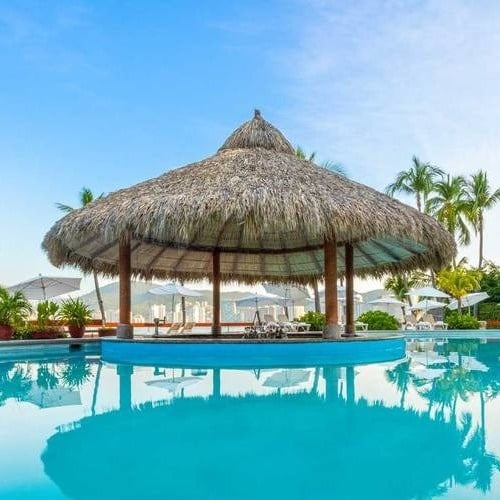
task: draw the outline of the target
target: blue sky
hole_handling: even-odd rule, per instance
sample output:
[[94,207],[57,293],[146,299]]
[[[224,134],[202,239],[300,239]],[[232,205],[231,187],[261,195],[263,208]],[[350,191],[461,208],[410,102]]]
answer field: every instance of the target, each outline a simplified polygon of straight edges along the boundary
[[[86,185],[97,193],[113,191],[213,153],[233,129],[251,116],[256,106],[293,141],[323,158],[343,163],[351,177],[381,189],[401,170],[408,167],[413,153],[454,173],[468,174],[482,167],[500,186],[500,2],[478,0],[430,1],[210,1],[13,1],[0,3],[0,167],[2,194],[0,217],[0,283],[9,285],[38,273],[76,273],[52,269],[39,247],[44,234],[59,216],[53,202],[77,203],[77,192]],[[495,233],[500,207],[487,219],[486,257],[500,261],[500,238]],[[461,253],[475,258],[475,246]]]

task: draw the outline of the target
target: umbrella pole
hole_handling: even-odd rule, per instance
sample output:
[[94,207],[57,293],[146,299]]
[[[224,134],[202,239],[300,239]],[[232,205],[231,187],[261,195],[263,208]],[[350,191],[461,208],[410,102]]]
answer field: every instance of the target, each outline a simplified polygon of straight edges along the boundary
[[254,321],[255,324],[255,318],[257,321],[258,326],[261,326],[262,325],[259,311],[258,299],[255,299],[255,306],[256,307]]

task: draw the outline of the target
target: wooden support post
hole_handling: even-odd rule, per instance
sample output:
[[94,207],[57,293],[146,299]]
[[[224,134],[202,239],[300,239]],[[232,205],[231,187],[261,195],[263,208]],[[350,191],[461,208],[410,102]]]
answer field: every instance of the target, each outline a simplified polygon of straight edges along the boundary
[[214,250],[212,255],[213,259],[213,312],[212,335],[217,336],[221,335],[220,308],[220,250]]
[[337,249],[335,240],[326,240],[324,246],[324,261],[325,283],[325,325],[323,334],[324,338],[340,338],[340,327],[338,323],[338,307],[337,284]]
[[131,324],[131,253],[130,240],[128,236],[127,236],[120,239],[119,246],[119,307],[120,313],[119,320],[119,324],[117,328],[117,337],[122,338],[129,339],[133,338],[133,328]]
[[218,368],[214,368],[213,371],[213,382],[212,397],[215,398],[220,398],[221,394],[221,376],[220,369]]
[[346,319],[345,336],[355,336],[354,309],[354,246],[350,243],[345,243],[345,271],[346,301]]
[[117,374],[119,378],[119,397],[120,411],[124,411],[131,410],[132,406],[132,395],[131,380],[133,372],[133,367],[130,365],[117,365],[116,370]]

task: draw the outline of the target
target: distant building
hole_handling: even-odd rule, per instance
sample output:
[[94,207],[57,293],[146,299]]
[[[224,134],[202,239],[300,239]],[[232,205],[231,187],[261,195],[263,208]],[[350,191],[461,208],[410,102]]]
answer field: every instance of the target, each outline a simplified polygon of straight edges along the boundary
[[163,304],[153,304],[150,308],[150,317],[149,319],[152,323],[156,317],[162,319],[167,316],[166,315],[166,306]]
[[119,322],[119,310],[106,310],[105,313],[106,317],[106,321],[115,323]]

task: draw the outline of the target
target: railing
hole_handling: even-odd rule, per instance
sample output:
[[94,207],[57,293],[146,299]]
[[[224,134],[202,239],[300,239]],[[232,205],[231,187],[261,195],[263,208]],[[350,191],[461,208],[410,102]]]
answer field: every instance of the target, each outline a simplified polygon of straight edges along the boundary
[[[222,322],[221,325],[223,327],[243,327],[252,325],[252,322]],[[156,323],[152,322],[136,322],[131,325],[133,326],[142,328],[145,327],[154,327]],[[87,323],[87,327],[100,327],[102,324],[101,320],[95,320],[93,319]],[[194,327],[211,327],[213,323],[201,322],[199,323],[195,323]],[[48,326],[61,326],[61,323],[52,321],[48,321]],[[118,326],[118,322],[107,322],[106,325],[108,327],[114,327]],[[161,326],[169,327],[173,324],[170,322],[162,322]],[[37,321],[33,320],[29,320],[29,324],[35,326],[37,325]]]

